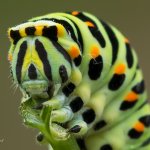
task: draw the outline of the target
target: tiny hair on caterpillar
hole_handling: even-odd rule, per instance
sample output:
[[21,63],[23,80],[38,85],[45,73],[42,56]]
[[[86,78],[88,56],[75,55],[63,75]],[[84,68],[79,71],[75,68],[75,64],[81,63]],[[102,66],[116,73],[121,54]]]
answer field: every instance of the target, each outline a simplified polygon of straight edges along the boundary
[[[11,44],[8,54],[8,59],[10,63],[12,75],[15,83],[19,86],[23,95],[23,102],[29,97],[37,100],[41,104],[35,108],[42,110],[42,106],[47,105],[52,106],[50,130],[52,138],[64,140],[70,135],[74,137],[80,150],[150,150],[150,106],[147,99],[147,93],[145,89],[143,75],[139,65],[137,56],[134,49],[131,45],[129,40],[119,31],[112,25],[101,20],[89,13],[85,12],[74,11],[72,12],[63,12],[53,13],[38,17],[33,18],[19,25],[9,28],[8,33]],[[37,139],[40,143],[44,139],[41,133]]]

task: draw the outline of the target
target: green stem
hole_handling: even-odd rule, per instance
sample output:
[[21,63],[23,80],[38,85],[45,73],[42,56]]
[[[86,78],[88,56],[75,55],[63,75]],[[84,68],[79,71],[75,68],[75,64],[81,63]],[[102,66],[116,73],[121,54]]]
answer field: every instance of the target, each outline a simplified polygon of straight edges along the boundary
[[[68,139],[64,140],[55,140],[52,136],[50,130],[50,123],[51,111],[52,111],[51,107],[47,106],[43,106],[45,107],[40,112],[32,109],[35,104],[36,103],[32,100],[28,100],[28,101],[22,103],[21,106],[21,113],[24,119],[24,123],[29,126],[33,128],[37,128],[44,136],[49,145],[49,150],[80,150],[76,141],[75,137],[71,136]],[[53,147],[51,148],[50,149],[50,144]]]
[[55,141],[49,143],[52,145],[52,146],[54,150],[79,150],[79,148],[74,138],[72,137],[64,141]]

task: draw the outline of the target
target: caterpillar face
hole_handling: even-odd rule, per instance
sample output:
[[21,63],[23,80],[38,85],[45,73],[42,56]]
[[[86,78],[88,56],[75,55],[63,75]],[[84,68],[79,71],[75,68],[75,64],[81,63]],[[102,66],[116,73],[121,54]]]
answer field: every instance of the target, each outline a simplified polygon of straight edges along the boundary
[[[50,25],[46,27],[42,25],[42,26],[33,23],[34,27],[27,27],[28,25],[27,23],[20,29],[16,27],[9,30],[9,35],[12,41],[13,39],[13,44],[11,48],[8,56],[11,64],[12,72],[14,79],[19,85],[22,89],[31,95],[41,95],[45,93],[53,94],[55,85],[60,84],[64,84],[68,79],[71,73],[71,69],[72,65],[71,59],[69,55],[66,51],[65,48],[67,49],[69,47],[62,47],[59,43],[59,38],[64,41],[67,36],[66,32],[64,28],[58,24]],[[49,36],[46,35],[49,33]]]

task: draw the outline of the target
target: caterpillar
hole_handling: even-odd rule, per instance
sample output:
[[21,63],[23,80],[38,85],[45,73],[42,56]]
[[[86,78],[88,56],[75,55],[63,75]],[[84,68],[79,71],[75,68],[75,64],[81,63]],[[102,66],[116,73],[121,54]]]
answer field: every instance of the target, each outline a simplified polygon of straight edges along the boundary
[[[11,42],[11,46],[7,56],[10,63],[12,75],[15,83],[18,84],[24,96],[28,94],[31,97],[44,100],[43,104],[51,105],[53,109],[51,118],[52,122],[51,126],[55,132],[54,137],[63,139],[68,132],[74,136],[81,150],[150,150],[150,109],[147,98],[142,72],[138,64],[138,59],[136,54],[128,39],[112,25],[101,20],[91,14],[84,12],[75,11],[71,12],[53,13],[31,19],[21,24],[11,28],[7,31]],[[64,133],[57,135],[59,125],[64,125]]]

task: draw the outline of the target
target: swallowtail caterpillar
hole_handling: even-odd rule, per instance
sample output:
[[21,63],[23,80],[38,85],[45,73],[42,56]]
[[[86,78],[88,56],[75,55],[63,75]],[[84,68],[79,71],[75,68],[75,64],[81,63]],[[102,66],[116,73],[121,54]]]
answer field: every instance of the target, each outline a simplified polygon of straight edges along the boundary
[[51,126],[50,128],[52,136],[59,139],[64,139],[69,135],[74,136],[81,150],[150,150],[150,108],[147,99],[147,95],[144,86],[144,82],[141,70],[138,64],[137,56],[128,39],[117,30],[114,26],[110,25],[90,14],[83,12],[74,11],[69,13],[53,13],[31,19],[26,22],[11,28],[8,32],[11,44],[8,56],[14,81],[18,84],[24,96],[23,99],[25,99],[27,95],[32,98],[42,101],[42,106],[49,105],[52,107],[51,118]]

